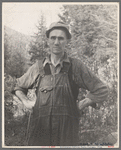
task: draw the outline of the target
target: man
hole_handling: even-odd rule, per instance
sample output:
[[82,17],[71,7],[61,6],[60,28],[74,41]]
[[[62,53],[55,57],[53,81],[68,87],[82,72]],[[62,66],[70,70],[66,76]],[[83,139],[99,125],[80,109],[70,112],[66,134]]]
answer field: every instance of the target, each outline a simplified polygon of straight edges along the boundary
[[[79,113],[78,109],[81,110],[88,106],[92,105],[94,103],[99,103],[105,100],[107,96],[108,91],[106,86],[95,76],[91,72],[81,61],[73,58],[68,57],[65,51],[65,47],[71,37],[69,30],[67,25],[61,22],[56,22],[51,24],[50,28],[47,30],[46,35],[48,39],[48,44],[50,48],[50,56],[42,59],[44,60],[39,60],[33,65],[28,70],[21,78],[17,79],[17,84],[15,88],[15,93],[18,98],[21,99],[24,104],[27,108],[33,108],[33,116],[31,120],[33,124],[33,129],[29,139],[29,145],[36,146],[76,146],[78,143],[78,133],[79,117]],[[84,100],[80,101],[78,107],[76,102],[77,98],[77,94],[80,87],[90,91]],[[35,105],[33,106],[33,102],[28,99],[26,95],[28,89],[33,88],[34,86],[36,89],[37,99]]]

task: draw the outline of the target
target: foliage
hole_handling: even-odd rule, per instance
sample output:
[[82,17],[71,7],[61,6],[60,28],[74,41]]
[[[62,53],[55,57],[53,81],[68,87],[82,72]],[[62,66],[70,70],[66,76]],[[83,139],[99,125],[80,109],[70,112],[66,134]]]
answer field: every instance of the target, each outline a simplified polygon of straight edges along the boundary
[[36,59],[39,59],[46,55],[46,54],[48,51],[47,40],[45,32],[46,32],[45,20],[44,15],[41,15],[41,17],[39,21],[38,20],[38,25],[36,26],[38,31],[33,35],[33,39],[28,46],[28,52],[30,56],[30,62],[35,62]]
[[12,37],[9,35],[8,34],[5,29],[4,36],[4,71],[5,73],[15,77],[20,77],[25,71],[24,67],[23,67],[25,64],[25,59],[22,55],[20,51],[19,53],[19,47],[18,47],[13,44],[12,43]]
[[114,6],[108,5],[73,5],[75,6],[69,5],[64,5],[63,8],[63,14],[59,15],[61,20],[66,22],[70,27],[71,32],[72,36],[72,40],[70,41],[68,49],[69,49],[69,53],[71,53],[71,55],[75,55],[80,58],[90,67],[93,65],[91,64],[96,65],[96,64],[93,63],[97,63],[97,64],[96,69],[92,69],[95,71],[96,70],[99,63],[98,64],[98,59],[103,63],[107,61],[109,59],[109,55],[112,54],[112,55],[118,51],[116,51],[117,45],[117,18],[116,13],[117,15],[117,9],[115,5]]
[[24,145],[22,144],[26,145],[26,137],[28,118],[28,111],[24,106],[20,100],[16,97],[14,96],[13,98],[12,92],[15,86],[16,82],[16,78],[9,75],[5,75],[4,80],[4,95],[5,99],[4,104],[5,111],[4,117],[5,115],[5,145],[7,146],[11,145],[13,146]]
[[[19,133],[20,133],[17,139],[15,139],[12,142],[15,142],[13,145],[15,144],[20,145],[22,144],[24,139],[25,140],[23,136],[25,134],[26,130],[27,114],[26,116],[27,111],[20,100],[16,98],[14,98],[12,92],[15,86],[16,82],[16,78],[17,78],[24,74],[25,70],[26,63],[25,60],[26,60],[24,56],[25,46],[25,41],[27,42],[26,38],[22,34],[10,29],[6,27],[5,26],[4,35],[4,108],[5,126],[5,144],[7,145],[11,145],[11,141],[11,137],[13,138]],[[21,142],[19,144],[17,142]],[[24,119],[24,124],[23,122]],[[23,134],[22,132],[23,129]]]

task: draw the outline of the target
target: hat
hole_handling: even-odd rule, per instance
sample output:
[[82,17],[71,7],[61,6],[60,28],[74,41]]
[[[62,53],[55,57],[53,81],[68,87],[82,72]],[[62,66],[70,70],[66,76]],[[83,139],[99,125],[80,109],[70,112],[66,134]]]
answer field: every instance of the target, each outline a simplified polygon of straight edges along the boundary
[[60,22],[55,22],[51,24],[49,28],[46,32],[46,35],[48,39],[49,37],[50,30],[51,31],[54,29],[61,28],[65,29],[67,36],[68,39],[71,39],[71,34],[70,34],[68,25],[64,24],[66,23]]

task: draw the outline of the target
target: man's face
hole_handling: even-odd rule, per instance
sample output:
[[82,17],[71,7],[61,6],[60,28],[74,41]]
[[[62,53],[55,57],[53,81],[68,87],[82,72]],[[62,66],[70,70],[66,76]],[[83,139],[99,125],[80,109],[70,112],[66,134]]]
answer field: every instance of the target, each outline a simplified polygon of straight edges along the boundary
[[52,53],[56,55],[60,55],[64,53],[65,47],[65,46],[67,43],[67,37],[65,31],[64,31],[60,29],[55,29],[51,31],[49,35],[48,42],[51,52]]

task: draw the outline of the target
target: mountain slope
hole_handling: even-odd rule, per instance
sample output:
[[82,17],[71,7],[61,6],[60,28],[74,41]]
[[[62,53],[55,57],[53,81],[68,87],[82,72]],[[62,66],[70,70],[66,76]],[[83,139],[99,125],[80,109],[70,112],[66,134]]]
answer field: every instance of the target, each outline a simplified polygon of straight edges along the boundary
[[9,43],[9,47],[13,48],[11,50],[12,53],[17,52],[19,52],[21,55],[22,56],[25,58],[26,58],[27,52],[26,47],[32,39],[31,36],[26,35],[16,31],[6,26],[4,26],[4,32],[7,36],[8,42]]

